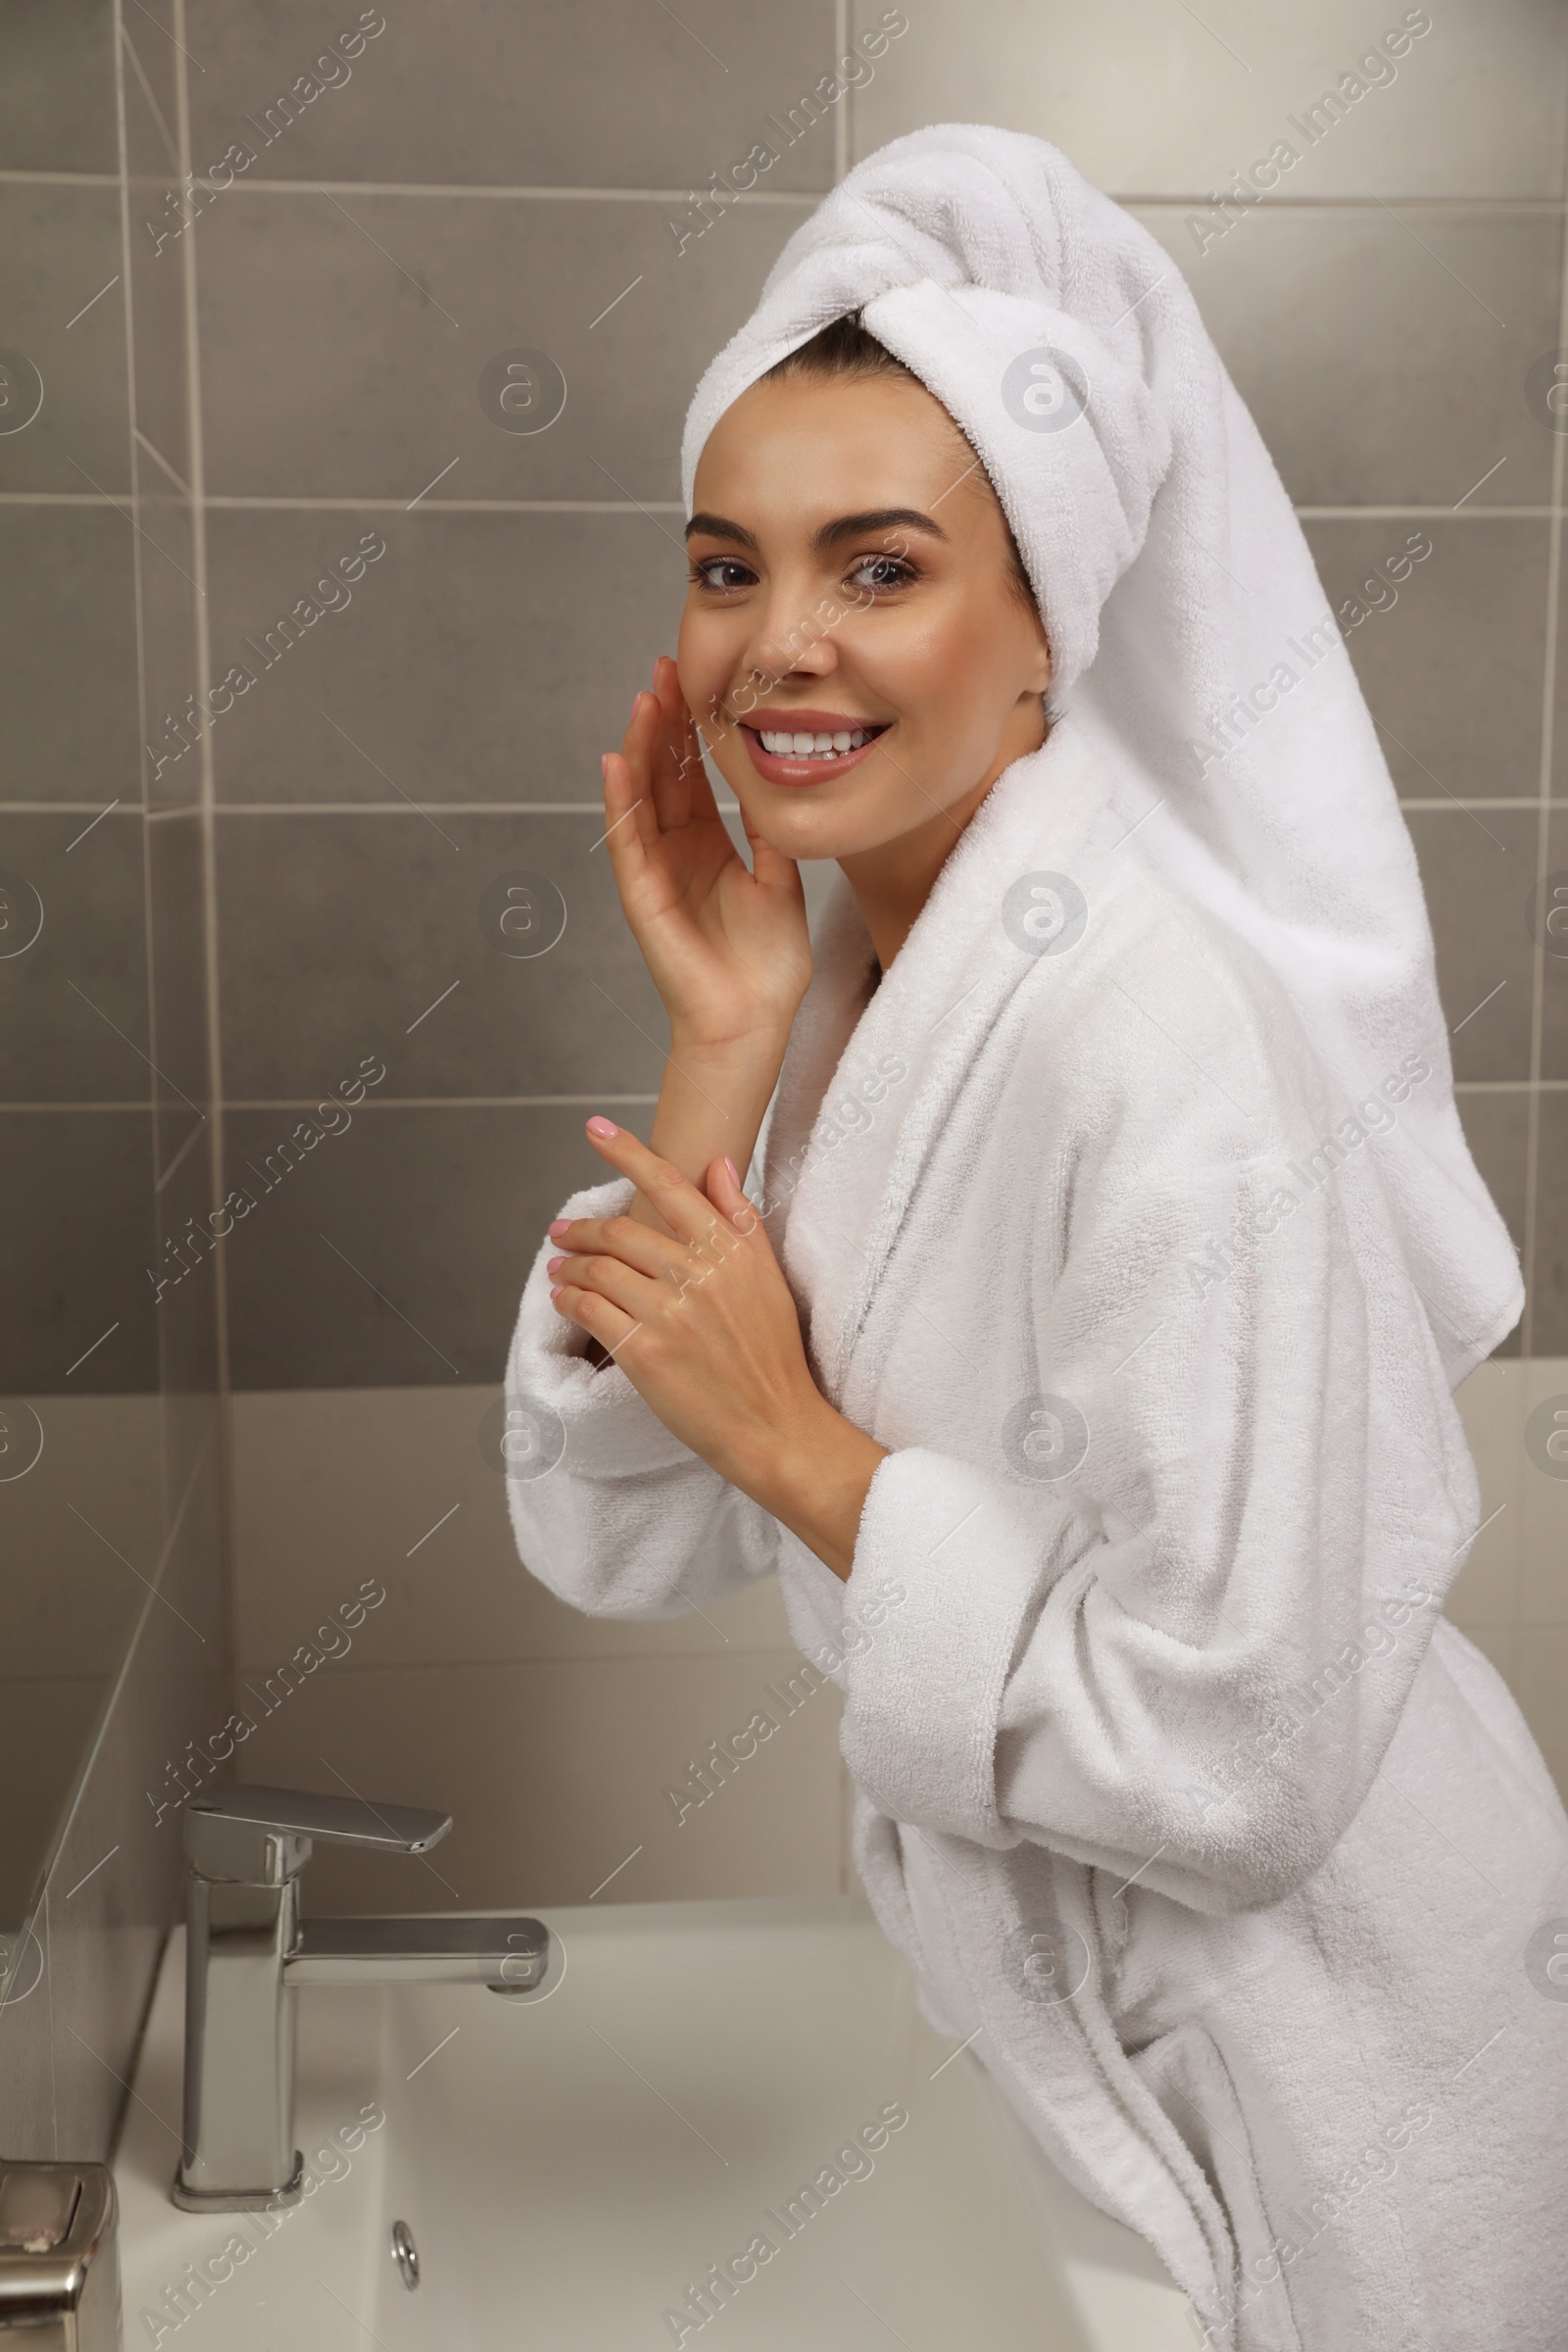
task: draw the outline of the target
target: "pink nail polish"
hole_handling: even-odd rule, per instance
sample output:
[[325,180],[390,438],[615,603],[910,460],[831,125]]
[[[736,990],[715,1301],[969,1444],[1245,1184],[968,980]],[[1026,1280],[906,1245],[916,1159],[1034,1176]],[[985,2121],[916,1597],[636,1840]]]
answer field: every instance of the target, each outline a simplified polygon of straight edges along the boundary
[[734,1161],[726,1155],[724,1164],[733,1184],[739,1189],[741,1180]]
[[602,1116],[596,1115],[587,1121],[587,1131],[598,1139],[605,1140],[613,1138],[620,1132],[612,1122]]
[[549,1239],[560,1240],[564,1238],[570,1229],[570,1221],[563,1218],[553,1221],[548,1228]]
[[560,1286],[552,1286],[550,1294],[553,1302],[559,1299],[562,1294]]
[[547,1261],[547,1273],[552,1276],[557,1274],[565,1261],[564,1257],[559,1255]]
[[635,719],[640,703],[642,690],[638,690],[633,697],[629,716]]

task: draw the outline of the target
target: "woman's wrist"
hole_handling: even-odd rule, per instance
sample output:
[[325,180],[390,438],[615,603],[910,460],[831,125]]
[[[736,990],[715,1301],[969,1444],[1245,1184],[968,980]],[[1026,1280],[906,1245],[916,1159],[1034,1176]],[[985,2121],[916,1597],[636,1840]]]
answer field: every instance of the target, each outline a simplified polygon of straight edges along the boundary
[[848,1419],[814,1390],[788,1427],[772,1433],[766,1446],[731,1479],[808,1546],[842,1580],[848,1580],[853,1564],[859,1523],[869,1486],[888,1451]]

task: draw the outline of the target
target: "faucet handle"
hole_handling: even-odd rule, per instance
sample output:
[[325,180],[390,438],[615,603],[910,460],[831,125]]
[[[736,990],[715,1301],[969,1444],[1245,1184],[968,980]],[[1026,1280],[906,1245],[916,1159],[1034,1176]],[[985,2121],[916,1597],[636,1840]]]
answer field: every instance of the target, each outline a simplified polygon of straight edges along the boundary
[[388,1852],[420,1855],[440,1840],[452,1827],[452,1816],[424,1808],[373,1804],[362,1798],[240,1784],[226,1784],[207,1788],[187,1800],[184,1809],[184,1849],[191,1868],[206,1878],[258,1886],[280,1886],[297,1875],[309,1859],[314,1840],[347,1843]]

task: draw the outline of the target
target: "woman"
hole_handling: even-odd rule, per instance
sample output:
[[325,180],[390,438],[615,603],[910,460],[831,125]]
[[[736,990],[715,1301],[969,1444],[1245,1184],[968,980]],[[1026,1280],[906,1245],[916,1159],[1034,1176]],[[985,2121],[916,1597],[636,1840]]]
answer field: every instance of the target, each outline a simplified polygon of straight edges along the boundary
[[[953,124],[900,139],[854,171],[784,249],[755,314],[698,386],[683,449],[691,577],[680,638],[604,766],[607,838],[625,913],[669,1011],[672,1042],[650,1143],[590,1119],[609,1180],[569,1200],[528,1280],[508,1374],[509,1413],[530,1455],[508,1489],[529,1567],[585,1611],[670,1616],[776,1570],[796,1641],[837,1663],[860,1875],[886,1933],[910,1956],[931,2022],[973,2044],[1058,2166],[1152,2245],[1198,2307],[1208,2340],[1250,2352],[1520,2352],[1568,2342],[1563,2117],[1568,2022],[1541,1957],[1568,1912],[1568,1822],[1518,1710],[1491,1665],[1439,1612],[1480,1520],[1478,1486],[1450,1391],[1518,1319],[1518,1261],[1462,1142],[1415,860],[1357,688],[1283,489],[1175,271],[1148,235],[1040,141]],[[702,768],[693,716],[744,817],[751,868],[729,847]],[[841,867],[812,961],[796,859]],[[771,1100],[760,1182],[741,1189]]]

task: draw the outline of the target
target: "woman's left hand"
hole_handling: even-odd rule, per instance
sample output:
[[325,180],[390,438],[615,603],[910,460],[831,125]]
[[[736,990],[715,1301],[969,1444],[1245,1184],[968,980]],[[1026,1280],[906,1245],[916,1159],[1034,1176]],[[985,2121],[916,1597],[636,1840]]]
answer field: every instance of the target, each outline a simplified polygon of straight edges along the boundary
[[629,1217],[558,1221],[549,1231],[564,1252],[549,1263],[555,1308],[605,1347],[660,1418],[693,1452],[788,1525],[841,1576],[848,1576],[864,1492],[886,1451],[839,1414],[818,1390],[808,1363],[796,1305],[756,1210],[723,1158],[710,1163],[706,1195],[630,1134],[597,1118],[588,1123],[589,1140],[616,1172],[630,1178],[670,1226],[670,1236]]

